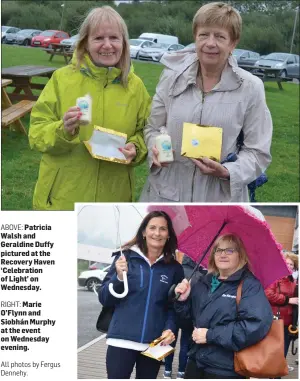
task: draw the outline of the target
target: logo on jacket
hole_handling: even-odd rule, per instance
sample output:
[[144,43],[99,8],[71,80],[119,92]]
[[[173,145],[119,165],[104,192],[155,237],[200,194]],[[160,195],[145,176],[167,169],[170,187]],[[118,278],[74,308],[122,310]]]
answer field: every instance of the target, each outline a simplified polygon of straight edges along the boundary
[[236,295],[224,294],[222,294],[222,297],[224,297],[236,299]]
[[168,276],[164,275],[161,275],[160,283],[161,282],[168,284]]

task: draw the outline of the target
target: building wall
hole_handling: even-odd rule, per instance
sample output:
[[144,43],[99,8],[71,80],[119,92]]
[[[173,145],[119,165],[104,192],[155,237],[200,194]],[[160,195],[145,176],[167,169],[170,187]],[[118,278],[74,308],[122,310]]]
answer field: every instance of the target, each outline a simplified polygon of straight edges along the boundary
[[295,228],[295,218],[284,217],[270,216],[265,215],[266,220],[270,226],[273,233],[276,239],[282,246],[284,250],[289,250],[290,252],[293,248],[293,243]]

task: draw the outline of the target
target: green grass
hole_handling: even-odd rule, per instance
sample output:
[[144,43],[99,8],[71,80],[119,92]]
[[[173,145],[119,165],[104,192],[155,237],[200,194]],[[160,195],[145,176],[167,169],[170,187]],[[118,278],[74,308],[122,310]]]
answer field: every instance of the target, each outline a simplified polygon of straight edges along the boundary
[[[258,202],[299,202],[299,85],[283,83],[284,91],[279,91],[276,83],[265,83],[267,102],[273,118],[274,128],[272,147],[273,160],[267,172],[270,181],[256,191],[256,197]],[[32,196],[37,177],[41,153],[30,150],[27,137],[14,131],[4,130],[2,134],[2,210],[27,210],[32,209]],[[6,67],[29,64],[61,67],[65,65],[63,57],[55,56],[53,62],[49,62],[49,55],[38,48],[34,49],[15,46],[2,45],[2,68]],[[134,70],[142,79],[151,96],[155,94],[155,88],[162,70],[162,65],[134,61]],[[137,200],[143,186],[148,173],[147,164],[145,163],[135,169],[136,173],[136,192]],[[22,119],[27,129],[29,124],[29,115]],[[45,82],[47,79],[39,79],[35,82]]]

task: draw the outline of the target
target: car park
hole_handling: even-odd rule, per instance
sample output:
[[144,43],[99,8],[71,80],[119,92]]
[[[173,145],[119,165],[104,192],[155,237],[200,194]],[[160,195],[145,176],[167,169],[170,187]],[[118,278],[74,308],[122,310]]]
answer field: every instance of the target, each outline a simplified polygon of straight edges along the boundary
[[41,34],[42,32],[41,30],[31,29],[25,29],[21,30],[15,35],[14,42],[15,43],[19,45],[29,46],[33,37]]
[[51,48],[51,44],[55,43],[59,43],[64,39],[69,38],[69,34],[65,32],[56,30],[46,30],[41,33],[41,34],[36,36],[32,38],[31,45],[31,46],[38,47]]
[[150,47],[155,44],[152,41],[140,39],[131,39],[129,40],[130,46],[130,57],[133,58],[137,58],[140,49]]
[[70,51],[73,51],[75,49],[77,42],[79,39],[79,34],[77,34],[69,38],[61,40],[60,44],[65,46],[66,49]]
[[270,69],[279,69],[280,73],[279,74],[281,78],[295,78],[300,79],[299,64],[299,55],[279,52],[275,52],[267,55],[262,59],[260,59],[254,64],[258,68],[254,73],[257,74],[263,73],[263,68]]
[[86,287],[89,291],[93,291],[93,289],[98,287],[103,281],[108,271],[109,271],[110,265],[101,270],[99,269],[92,270],[88,270],[81,272],[78,278],[78,285],[82,287]]
[[13,27],[9,26],[1,26],[1,41],[2,43],[6,43],[6,41],[10,34],[16,34],[19,30],[20,32],[20,28]]
[[249,66],[254,66],[254,65],[260,57],[260,55],[259,53],[248,50],[242,49],[234,49],[233,53],[232,54],[235,58],[236,59],[239,66],[244,66],[242,65]]
[[152,60],[158,62],[165,53],[168,53],[180,50],[184,48],[184,46],[180,44],[170,44],[158,43],[153,45],[149,48],[146,48],[140,49],[139,54],[138,52],[137,58],[142,59],[148,60]]

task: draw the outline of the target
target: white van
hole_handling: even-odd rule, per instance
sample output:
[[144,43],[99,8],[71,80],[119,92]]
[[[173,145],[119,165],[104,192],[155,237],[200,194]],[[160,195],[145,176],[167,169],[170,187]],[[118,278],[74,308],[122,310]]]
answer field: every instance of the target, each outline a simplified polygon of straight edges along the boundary
[[153,33],[143,33],[137,38],[151,41],[155,43],[177,44],[179,43],[178,38],[179,37],[174,36],[161,34]]

